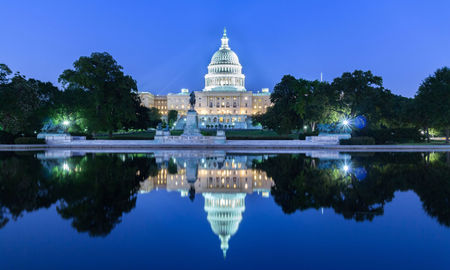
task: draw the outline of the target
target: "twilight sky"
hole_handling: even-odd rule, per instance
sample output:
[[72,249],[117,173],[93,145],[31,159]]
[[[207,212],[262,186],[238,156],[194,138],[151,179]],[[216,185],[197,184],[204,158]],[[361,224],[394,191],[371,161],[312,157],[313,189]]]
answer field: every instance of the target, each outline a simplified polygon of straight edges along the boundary
[[109,52],[138,83],[139,90],[162,94],[179,91],[182,87],[200,91],[204,86],[204,76],[212,54],[219,48],[223,27],[227,28],[230,46],[239,56],[246,79],[246,89],[259,90],[265,87],[272,89],[285,73],[308,79],[319,79],[322,71],[326,80],[330,81],[344,72],[356,69],[371,70],[384,79],[384,86],[401,95],[413,96],[422,80],[438,68],[450,65],[450,0],[408,1],[383,0],[371,1],[327,1],[323,0],[307,1],[224,0],[188,1],[91,1],[1,0],[0,5],[0,16],[2,23],[0,38],[0,63],[5,63],[14,71],[19,71],[26,76],[55,83],[64,69],[70,68],[77,58],[95,52]]

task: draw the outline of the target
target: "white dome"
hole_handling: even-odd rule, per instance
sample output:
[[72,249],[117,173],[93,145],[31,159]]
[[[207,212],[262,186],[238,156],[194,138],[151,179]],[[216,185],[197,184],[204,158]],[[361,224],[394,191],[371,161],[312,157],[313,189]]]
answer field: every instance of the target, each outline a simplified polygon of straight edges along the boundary
[[239,60],[238,57],[235,52],[234,52],[230,49],[220,49],[216,52],[215,52],[211,59],[211,61],[210,65],[236,65],[240,66]]
[[205,75],[205,86],[204,91],[245,91],[245,77],[242,73],[242,68],[237,55],[234,51],[232,51],[228,45],[228,38],[226,34],[226,29],[221,40],[222,44],[218,51],[214,53],[208,66],[208,74]]

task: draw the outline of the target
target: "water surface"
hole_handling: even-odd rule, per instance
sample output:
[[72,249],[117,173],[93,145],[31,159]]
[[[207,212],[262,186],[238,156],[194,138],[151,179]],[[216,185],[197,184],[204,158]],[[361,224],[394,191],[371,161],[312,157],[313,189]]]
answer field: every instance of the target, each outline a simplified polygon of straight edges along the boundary
[[217,151],[159,151],[151,153],[90,153],[66,151],[45,152],[0,152],[0,269],[128,269],[132,268],[159,269],[258,269],[450,269],[450,153],[359,153],[315,152],[299,154],[236,154]]

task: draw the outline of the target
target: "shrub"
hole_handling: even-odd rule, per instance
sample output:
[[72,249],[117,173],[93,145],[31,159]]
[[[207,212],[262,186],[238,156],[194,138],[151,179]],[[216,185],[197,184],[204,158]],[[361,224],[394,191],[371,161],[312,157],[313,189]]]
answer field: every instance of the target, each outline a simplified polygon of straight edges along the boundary
[[12,134],[5,131],[0,131],[0,144],[13,144],[14,142],[14,135],[12,135]]
[[296,138],[298,136],[295,134],[290,134],[292,135],[286,134],[280,135],[274,131],[268,130],[227,130],[226,132],[225,130],[227,140],[291,140]]
[[45,144],[45,139],[38,139],[35,137],[19,137],[14,140],[15,145],[16,144]]
[[366,129],[358,130],[353,133],[353,136],[358,137],[371,137],[375,139],[375,144],[384,144],[403,143],[418,142],[423,141],[424,137],[417,128],[394,128],[390,129],[386,128],[384,129]]
[[116,133],[112,135],[112,138],[109,137],[108,134],[97,134],[94,139],[102,139],[109,140],[107,139],[118,140],[153,140],[156,132],[154,131],[143,131],[141,132],[132,132],[120,133]]
[[352,138],[340,140],[340,144],[343,145],[371,145],[375,144],[375,139],[371,137],[352,137]]
[[201,130],[201,134],[204,136],[216,136],[216,131],[214,130]]
[[299,140],[305,140],[307,136],[318,136],[319,132],[317,131],[313,131],[315,132],[308,132],[300,133],[298,137]]
[[172,136],[178,136],[182,135],[184,131],[182,130],[171,130],[170,133]]

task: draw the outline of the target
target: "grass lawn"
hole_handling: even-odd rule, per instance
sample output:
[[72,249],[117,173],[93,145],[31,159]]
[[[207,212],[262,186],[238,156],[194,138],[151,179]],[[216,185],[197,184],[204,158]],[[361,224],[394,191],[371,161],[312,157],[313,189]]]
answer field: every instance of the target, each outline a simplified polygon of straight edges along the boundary
[[225,130],[226,137],[227,139],[232,140],[250,140],[254,139],[265,140],[290,140],[297,139],[298,135],[297,134],[293,134],[281,135],[275,132],[276,131],[264,130],[227,130],[226,132]]
[[398,145],[446,145],[445,140],[441,141],[431,141],[430,143],[426,142],[421,142],[405,143],[401,143]]

